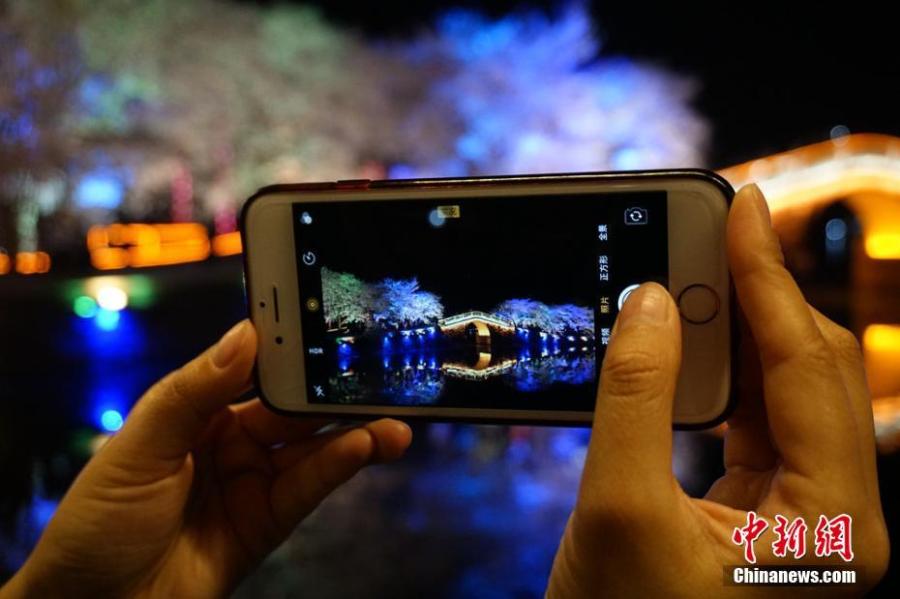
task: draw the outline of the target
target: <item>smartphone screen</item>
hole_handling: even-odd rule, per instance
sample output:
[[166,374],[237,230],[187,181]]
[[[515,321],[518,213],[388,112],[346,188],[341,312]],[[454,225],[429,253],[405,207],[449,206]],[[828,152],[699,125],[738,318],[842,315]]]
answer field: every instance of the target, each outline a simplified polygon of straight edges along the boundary
[[668,285],[667,192],[643,192],[472,198],[439,200],[339,201],[294,203],[293,210],[305,368],[309,403],[456,407],[531,410],[593,411],[599,369],[616,315],[629,292],[647,280]]

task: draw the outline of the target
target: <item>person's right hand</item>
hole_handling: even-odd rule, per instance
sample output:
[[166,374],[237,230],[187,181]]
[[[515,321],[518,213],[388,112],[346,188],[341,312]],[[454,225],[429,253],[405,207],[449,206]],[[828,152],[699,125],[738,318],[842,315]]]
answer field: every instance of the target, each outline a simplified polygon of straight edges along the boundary
[[[888,564],[889,544],[878,492],[872,412],[860,351],[853,335],[809,307],[786,268],[763,196],[755,185],[738,192],[729,215],[727,238],[729,259],[740,305],[753,338],[745,340],[739,406],[728,422],[724,453],[726,472],[701,500],[689,498],[672,474],[672,405],[681,358],[680,325],[677,308],[664,288],[650,283],[631,294],[617,320],[603,365],[593,430],[577,502],[555,559],[547,595],[552,598],[680,596],[695,597],[813,593],[861,594],[882,578]],[[814,530],[820,516],[852,515],[852,563],[858,574],[857,586],[745,587],[724,586],[724,566],[746,565],[742,548],[731,541],[734,529],[745,526],[751,509],[769,521],[769,527],[755,544],[758,565],[845,564],[836,556],[816,559]],[[807,524],[807,553],[801,560],[773,557],[774,515],[803,516]]]

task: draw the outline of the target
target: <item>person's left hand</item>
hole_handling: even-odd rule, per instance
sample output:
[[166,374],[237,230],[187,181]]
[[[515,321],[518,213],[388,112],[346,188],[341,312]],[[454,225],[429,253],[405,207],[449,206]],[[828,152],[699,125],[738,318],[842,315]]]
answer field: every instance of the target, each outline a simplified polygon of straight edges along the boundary
[[355,429],[315,434],[328,422],[281,417],[265,408],[258,399],[235,405],[228,405],[248,390],[257,344],[254,328],[245,320],[228,332],[217,345],[156,384],[137,403],[123,427],[84,468],[60,504],[31,557],[0,594],[4,597],[102,596],[219,597],[228,594],[248,571],[281,543],[295,526],[335,489],[368,464],[397,459],[412,441],[409,427],[395,420],[380,420]]

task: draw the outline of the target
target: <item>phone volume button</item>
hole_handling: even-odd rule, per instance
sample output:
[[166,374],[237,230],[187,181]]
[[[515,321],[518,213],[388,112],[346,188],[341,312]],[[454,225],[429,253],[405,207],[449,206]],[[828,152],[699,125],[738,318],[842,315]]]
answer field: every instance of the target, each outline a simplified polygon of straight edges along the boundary
[[335,182],[334,187],[337,189],[368,189],[371,182],[371,179],[350,179],[346,180],[340,180]]

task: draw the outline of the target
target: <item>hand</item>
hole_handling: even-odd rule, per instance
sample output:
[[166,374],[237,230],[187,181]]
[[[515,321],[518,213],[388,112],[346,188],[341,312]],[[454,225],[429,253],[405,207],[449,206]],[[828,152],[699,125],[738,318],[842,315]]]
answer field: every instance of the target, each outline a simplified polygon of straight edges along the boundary
[[[646,284],[630,296],[619,315],[603,365],[594,425],[578,498],[552,568],[548,598],[685,596],[694,597],[760,594],[794,596],[799,592],[847,594],[847,587],[724,587],[723,566],[745,564],[743,550],[730,539],[735,528],[745,526],[749,509],[771,522],[755,545],[758,564],[842,564],[839,557],[815,558],[812,537],[819,516],[852,515],[853,566],[861,580],[850,592],[861,594],[884,576],[889,550],[877,484],[872,411],[859,349],[852,335],[809,307],[786,269],[763,196],[755,185],[739,191],[729,214],[727,236],[728,254],[738,298],[753,339],[744,338],[739,406],[728,422],[724,453],[726,472],[701,500],[686,496],[672,474],[672,406],[681,355],[679,314],[670,296],[660,285]],[[774,515],[803,516],[808,526],[806,556],[800,560],[773,557]]]
[[60,504],[31,557],[0,594],[4,597],[101,597],[144,596],[190,598],[224,596],[329,494],[367,464],[399,458],[411,441],[410,428],[395,420],[381,420],[355,429],[315,434],[327,422],[281,417],[266,409],[258,399],[238,405],[228,405],[248,389],[257,343],[253,327],[245,320],[227,333],[217,345],[155,385],[137,403],[120,432],[114,435],[84,468]]

